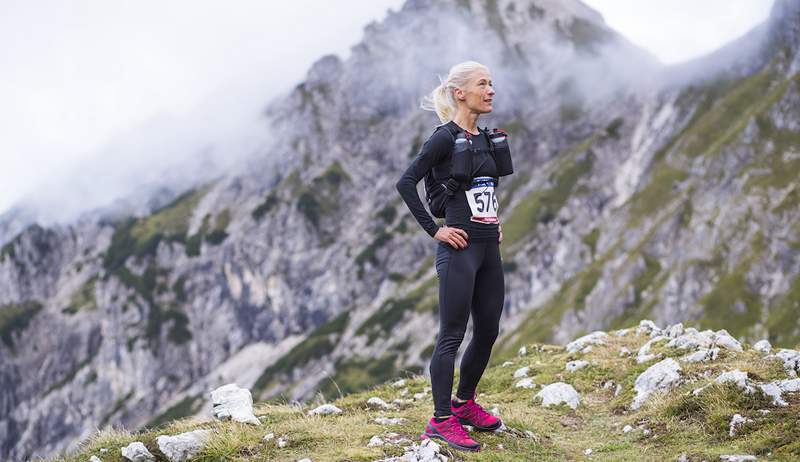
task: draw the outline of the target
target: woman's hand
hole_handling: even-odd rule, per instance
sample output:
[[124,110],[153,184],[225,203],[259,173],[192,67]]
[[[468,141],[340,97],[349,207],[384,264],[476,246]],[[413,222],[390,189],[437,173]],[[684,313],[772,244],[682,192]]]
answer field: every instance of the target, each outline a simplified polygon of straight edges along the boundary
[[435,239],[446,243],[457,249],[466,248],[468,236],[466,232],[460,228],[450,227],[445,225],[439,228],[434,236]]
[[499,233],[498,243],[501,243],[503,238],[502,228],[501,225],[498,225],[498,229]]

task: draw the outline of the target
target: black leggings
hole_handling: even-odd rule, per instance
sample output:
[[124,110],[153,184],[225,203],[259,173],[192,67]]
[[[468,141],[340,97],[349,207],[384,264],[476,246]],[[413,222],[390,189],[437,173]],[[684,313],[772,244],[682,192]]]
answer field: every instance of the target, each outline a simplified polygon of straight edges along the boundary
[[504,277],[498,241],[494,240],[487,242],[470,242],[466,248],[458,250],[443,242],[438,242],[435,264],[439,280],[439,332],[430,364],[431,381],[435,408],[435,416],[451,415],[450,402],[454,376],[454,364],[457,351],[464,337],[470,313],[473,318],[473,336],[462,358],[460,369],[460,376],[456,397],[465,400],[472,398],[489,359],[493,345],[497,337],[500,318],[504,302]]

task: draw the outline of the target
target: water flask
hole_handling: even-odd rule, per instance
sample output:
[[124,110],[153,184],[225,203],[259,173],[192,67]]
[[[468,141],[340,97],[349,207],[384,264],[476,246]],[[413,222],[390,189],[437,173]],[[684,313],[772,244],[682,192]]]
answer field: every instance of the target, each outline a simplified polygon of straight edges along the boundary
[[466,134],[462,132],[456,136],[452,158],[452,177],[459,182],[467,182],[471,180],[472,176],[472,142]]
[[495,160],[497,168],[498,176],[505,176],[513,173],[513,168],[508,141],[508,133],[501,129],[493,128],[490,138],[493,144],[495,153]]

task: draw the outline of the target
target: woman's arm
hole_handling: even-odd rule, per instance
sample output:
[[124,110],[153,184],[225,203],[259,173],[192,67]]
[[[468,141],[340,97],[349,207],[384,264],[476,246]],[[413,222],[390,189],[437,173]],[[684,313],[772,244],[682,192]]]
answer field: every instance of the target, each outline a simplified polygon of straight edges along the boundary
[[452,149],[452,137],[443,130],[437,130],[422,146],[419,153],[406,170],[396,184],[396,188],[411,212],[420,225],[430,236],[434,237],[439,227],[427,211],[419,197],[416,187],[418,183],[431,169],[435,165],[445,157],[448,151]]

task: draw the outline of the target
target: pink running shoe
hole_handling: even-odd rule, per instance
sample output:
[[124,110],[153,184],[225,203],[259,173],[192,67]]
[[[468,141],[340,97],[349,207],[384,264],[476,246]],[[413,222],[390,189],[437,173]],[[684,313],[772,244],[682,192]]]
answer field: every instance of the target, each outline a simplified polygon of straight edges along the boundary
[[458,419],[462,424],[471,425],[477,430],[486,431],[493,431],[499,428],[502,424],[501,419],[487,412],[478,404],[474,400],[474,394],[473,397],[458,407],[453,406],[453,402],[451,400],[451,411]]
[[481,447],[479,443],[470,438],[456,416],[451,415],[448,419],[438,424],[433,416],[426,426],[425,431],[421,436],[422,440],[428,438],[432,439],[436,438],[445,441],[448,445],[457,449],[472,451],[479,451]]

